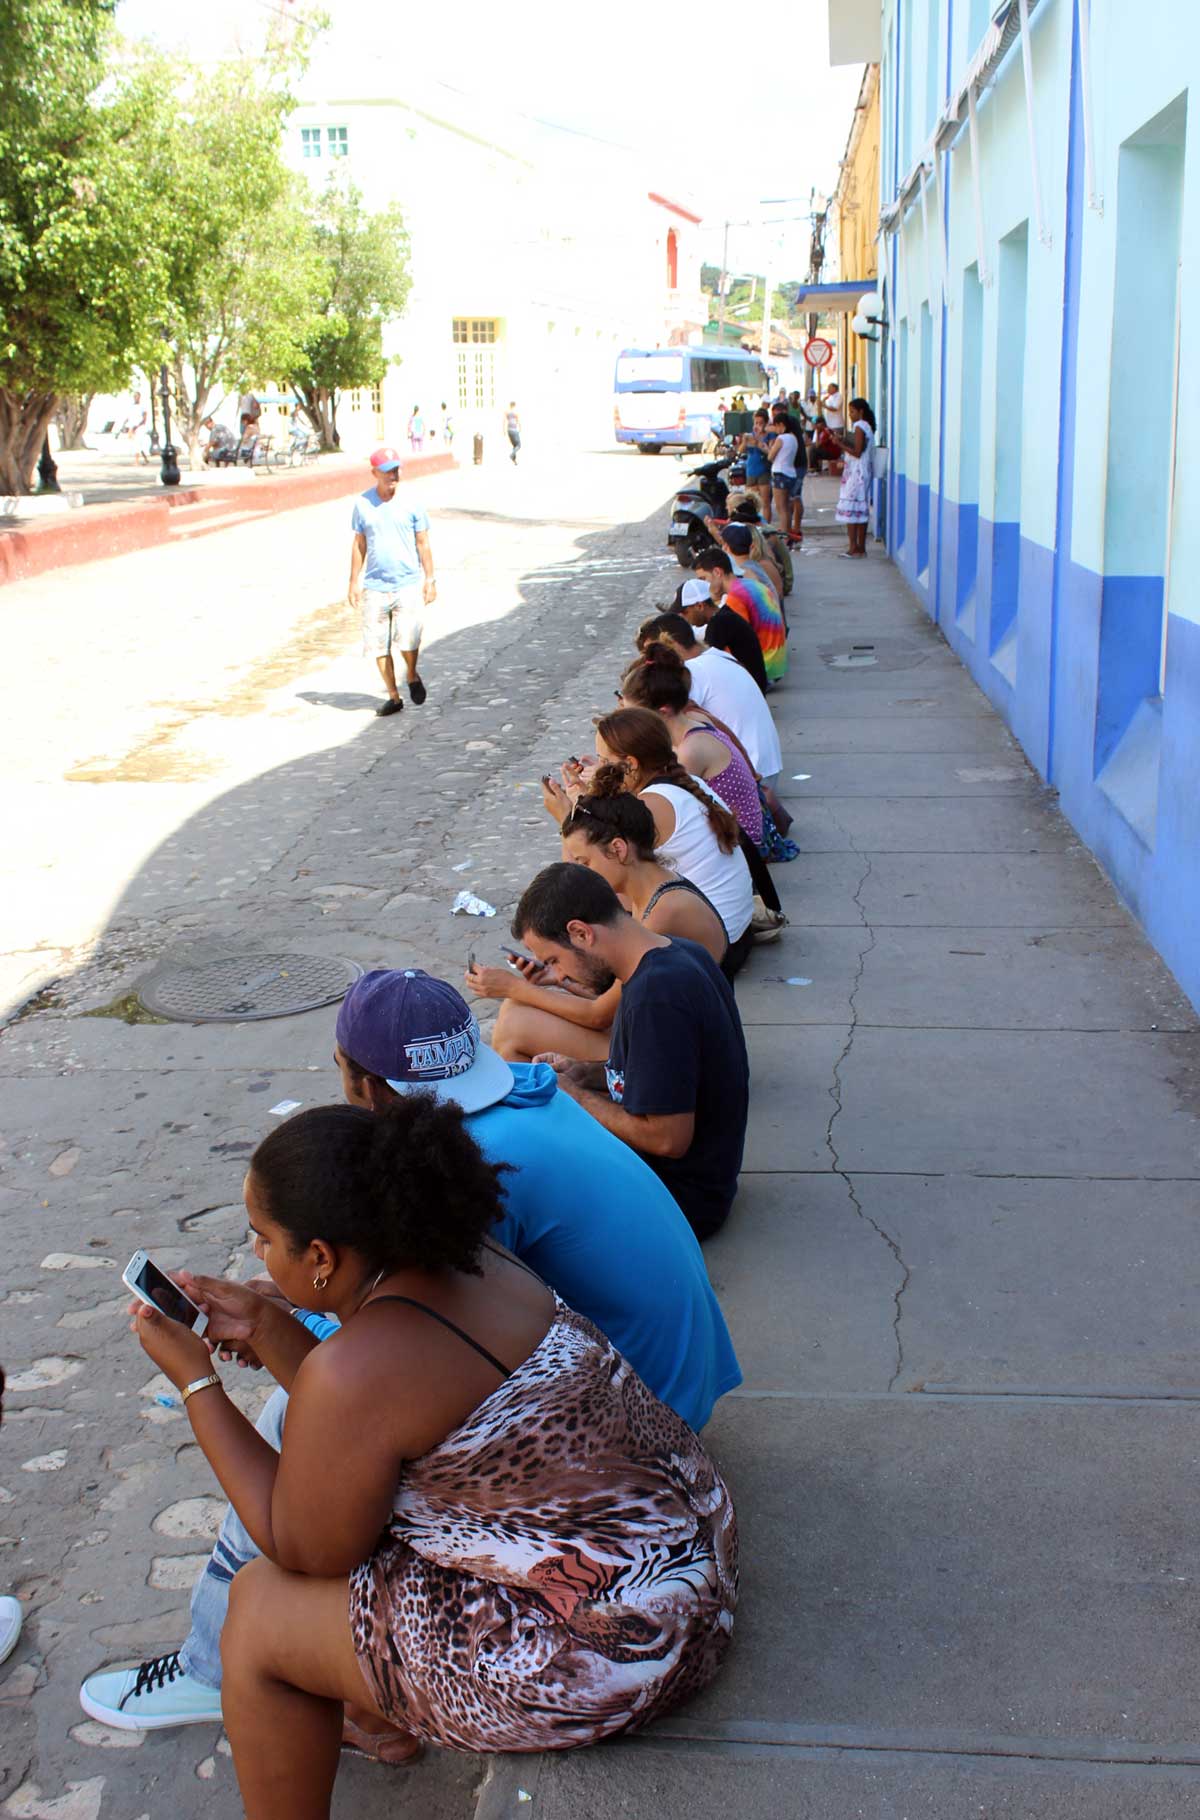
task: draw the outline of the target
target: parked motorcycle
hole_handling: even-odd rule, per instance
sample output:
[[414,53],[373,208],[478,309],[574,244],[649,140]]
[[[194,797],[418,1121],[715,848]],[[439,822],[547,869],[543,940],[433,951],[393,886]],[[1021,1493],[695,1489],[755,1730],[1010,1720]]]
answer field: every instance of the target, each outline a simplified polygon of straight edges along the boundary
[[[713,542],[704,520],[710,517],[726,518],[729,485],[738,483],[732,452],[688,470],[689,479],[696,485],[684,485],[677,493],[672,509],[668,542],[682,567],[690,567],[694,556]],[[729,470],[728,481],[722,476]]]

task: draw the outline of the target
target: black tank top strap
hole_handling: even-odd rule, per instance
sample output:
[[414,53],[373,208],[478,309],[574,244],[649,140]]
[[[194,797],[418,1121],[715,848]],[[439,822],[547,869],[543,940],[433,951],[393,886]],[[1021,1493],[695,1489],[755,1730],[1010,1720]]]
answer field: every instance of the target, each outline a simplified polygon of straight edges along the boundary
[[529,1275],[543,1287],[548,1287],[538,1273],[517,1256],[496,1243],[485,1238],[482,1242],[484,1248],[493,1254],[502,1258],[505,1262],[510,1263]]
[[[681,877],[666,882],[659,886],[648,901],[640,919],[644,922],[658,901],[670,891],[684,890],[700,899],[711,911],[724,929],[723,920],[715,906],[705,893],[689,879]],[[728,938],[726,933],[727,947]]]
[[431,1307],[413,1298],[395,1294],[372,1297],[372,1303],[399,1302],[424,1312],[456,1335],[481,1356],[505,1379],[512,1375],[511,1371],[484,1346],[450,1319]]

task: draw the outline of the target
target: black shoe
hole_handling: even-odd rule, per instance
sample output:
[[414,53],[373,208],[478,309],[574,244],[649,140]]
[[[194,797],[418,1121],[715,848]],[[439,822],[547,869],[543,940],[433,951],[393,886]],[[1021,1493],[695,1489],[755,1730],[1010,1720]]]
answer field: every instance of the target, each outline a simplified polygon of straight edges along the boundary
[[407,684],[410,698],[414,705],[421,705],[427,700],[427,691],[423,682],[418,676]]
[[398,698],[390,698],[375,710],[376,717],[386,717],[401,712],[405,704]]

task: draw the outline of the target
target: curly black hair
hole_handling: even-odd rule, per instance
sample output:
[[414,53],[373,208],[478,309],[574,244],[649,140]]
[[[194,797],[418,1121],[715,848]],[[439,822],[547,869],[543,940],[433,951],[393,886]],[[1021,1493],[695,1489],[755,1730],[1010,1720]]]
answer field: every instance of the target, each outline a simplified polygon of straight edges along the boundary
[[285,1121],[258,1146],[248,1164],[259,1196],[270,1217],[287,1232],[296,1256],[315,1238],[354,1249],[372,1269],[480,1272],[479,1256],[485,1236],[502,1211],[501,1178],[508,1165],[489,1163],[467,1130],[461,1107],[426,1092],[401,1095],[380,1112],[343,1104],[313,1108]]

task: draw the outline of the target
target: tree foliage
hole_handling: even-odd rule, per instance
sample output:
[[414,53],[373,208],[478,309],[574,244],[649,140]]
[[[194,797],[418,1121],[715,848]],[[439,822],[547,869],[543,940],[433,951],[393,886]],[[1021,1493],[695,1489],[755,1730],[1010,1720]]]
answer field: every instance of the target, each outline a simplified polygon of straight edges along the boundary
[[0,0],[0,492],[26,493],[57,394],[123,386],[165,295],[165,265],[147,222],[158,210],[142,154],[143,132],[156,104],[143,72],[111,63],[112,5],[106,0]]
[[313,230],[325,265],[326,285],[317,309],[318,321],[300,359],[289,368],[289,375],[310,420],[327,448],[336,441],[336,406],[338,394],[345,389],[377,384],[383,379],[388,362],[383,349],[383,325],[402,314],[409,292],[408,239],[402,212],[396,204],[373,216],[363,211],[361,193],[337,172],[332,173],[313,210]]
[[[182,432],[193,444],[215,391],[231,392],[292,369],[316,327],[326,283],[325,261],[309,216],[307,187],[283,163],[280,135],[292,104],[283,67],[243,59],[204,73],[185,66],[160,67],[175,104],[160,116],[149,155],[155,189],[171,202],[160,229],[167,288],[164,322],[174,405]],[[143,363],[152,368],[165,355],[151,340]]]

